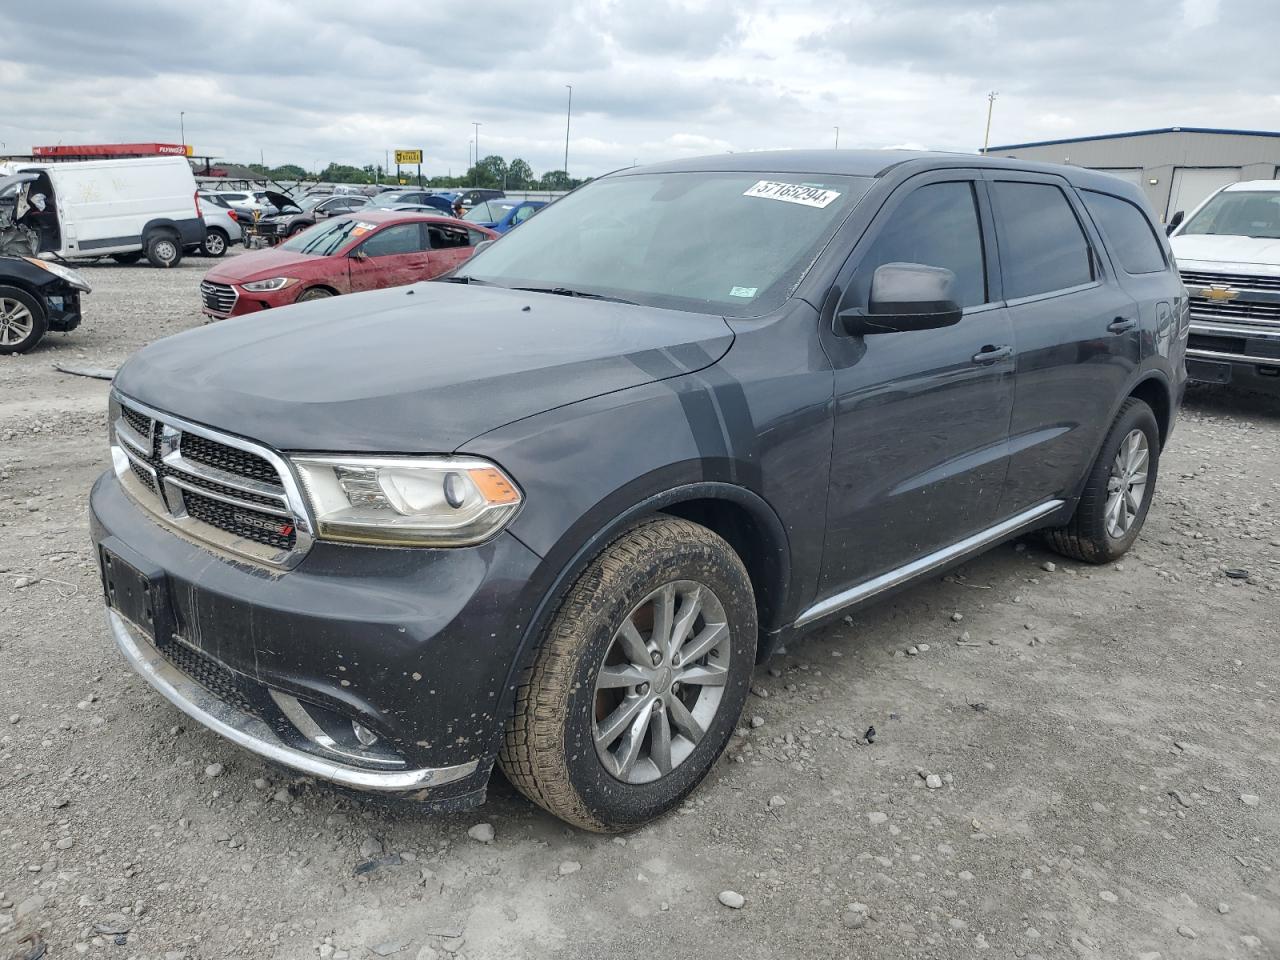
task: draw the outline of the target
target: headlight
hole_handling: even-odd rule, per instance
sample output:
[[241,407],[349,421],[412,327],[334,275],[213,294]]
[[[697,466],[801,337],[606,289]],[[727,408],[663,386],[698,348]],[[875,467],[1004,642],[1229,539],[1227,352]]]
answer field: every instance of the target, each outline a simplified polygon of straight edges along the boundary
[[266,292],[279,290],[298,282],[296,278],[280,277],[241,284],[244,290],[254,292]]
[[292,458],[315,515],[319,538],[362,544],[444,547],[476,544],[494,535],[512,518],[523,499],[514,482],[496,465],[481,459],[425,456],[417,457],[303,456]]
[[26,261],[59,277],[75,288],[84,292],[91,292],[90,286],[79,274],[72,270],[56,264],[36,258],[24,257]]

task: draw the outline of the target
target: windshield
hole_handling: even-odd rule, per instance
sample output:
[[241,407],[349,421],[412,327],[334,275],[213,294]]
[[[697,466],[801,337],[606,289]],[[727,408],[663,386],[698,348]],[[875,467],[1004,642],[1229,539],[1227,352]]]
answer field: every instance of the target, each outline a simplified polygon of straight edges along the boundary
[[499,221],[513,208],[514,204],[504,204],[492,201],[485,201],[476,205],[463,219],[472,222],[486,223]]
[[337,252],[350,240],[368,233],[374,226],[369,223],[363,223],[351,217],[336,217],[311,227],[299,233],[278,246],[279,249],[316,256],[330,256]]
[[683,173],[615,175],[596,181],[555,202],[470,260],[459,273],[496,285],[555,289],[615,297],[650,305],[740,317],[760,315],[781,306],[873,180],[862,177],[724,172]]
[[1181,235],[1229,235],[1280,240],[1280,192],[1252,191],[1223,191],[1212,198],[1182,229]]

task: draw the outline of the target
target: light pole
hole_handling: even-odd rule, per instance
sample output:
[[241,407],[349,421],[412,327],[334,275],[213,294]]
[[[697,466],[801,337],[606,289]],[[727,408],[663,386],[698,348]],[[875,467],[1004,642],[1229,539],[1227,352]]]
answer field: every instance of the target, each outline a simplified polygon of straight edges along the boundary
[[838,150],[839,140],[839,126],[834,126],[835,134],[835,142],[834,149]]
[[473,122],[473,126],[475,130],[475,161],[474,168],[475,172],[473,185],[478,186],[479,145],[478,140],[478,128],[483,124],[480,122]]
[[184,119],[185,115],[185,111],[180,111],[180,143],[185,147],[185,124]]
[[564,156],[564,170],[567,182],[568,178],[568,160],[570,131],[572,104],[572,97],[573,87],[569,84],[565,85],[569,92],[568,97],[568,103],[566,119],[565,151]]
[[998,95],[997,91],[993,91],[989,93],[987,98],[989,102],[987,119],[982,152],[984,155],[988,152],[989,138],[994,102]]

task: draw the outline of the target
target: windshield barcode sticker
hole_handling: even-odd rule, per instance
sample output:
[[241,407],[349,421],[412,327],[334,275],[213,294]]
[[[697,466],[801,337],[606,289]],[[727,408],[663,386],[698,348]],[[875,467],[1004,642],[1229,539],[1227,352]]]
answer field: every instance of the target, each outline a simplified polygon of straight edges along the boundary
[[820,208],[824,208],[840,196],[839,192],[811,186],[761,180],[744,192],[743,196],[759,197]]

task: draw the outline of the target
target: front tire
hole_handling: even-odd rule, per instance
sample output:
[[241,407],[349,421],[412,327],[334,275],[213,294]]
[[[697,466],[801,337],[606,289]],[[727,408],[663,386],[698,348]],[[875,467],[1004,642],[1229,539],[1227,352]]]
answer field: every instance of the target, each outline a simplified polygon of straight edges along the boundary
[[707,775],[732,735],[748,692],[754,667],[757,628],[755,602],[750,580],[741,559],[719,535],[690,521],[665,517],[640,524],[615,540],[580,575],[547,628],[534,662],[522,677],[514,714],[508,722],[499,761],[507,778],[526,797],[567,822],[596,832],[615,832],[637,828],[679,804]]
[[205,256],[216,258],[220,258],[226,253],[229,242],[229,236],[222,230],[216,227],[207,229],[205,240],[200,249]]
[[23,353],[35,346],[43,337],[47,328],[47,316],[41,303],[23,290],[9,286],[0,286],[0,354],[10,354]]
[[180,242],[170,234],[164,233],[151,235],[146,244],[145,253],[148,260],[154,267],[169,268],[176,266],[181,261],[183,251]]
[[1126,400],[1105,439],[1090,473],[1073,517],[1065,526],[1047,531],[1048,542],[1058,552],[1081,561],[1098,564],[1114,561],[1124,554],[1136,540],[1145,521],[1155,489],[1160,453],[1160,432],[1154,413],[1144,401],[1131,397]]
[[330,298],[334,296],[334,292],[326,288],[320,287],[314,287],[306,290],[296,299],[295,303],[300,303]]

